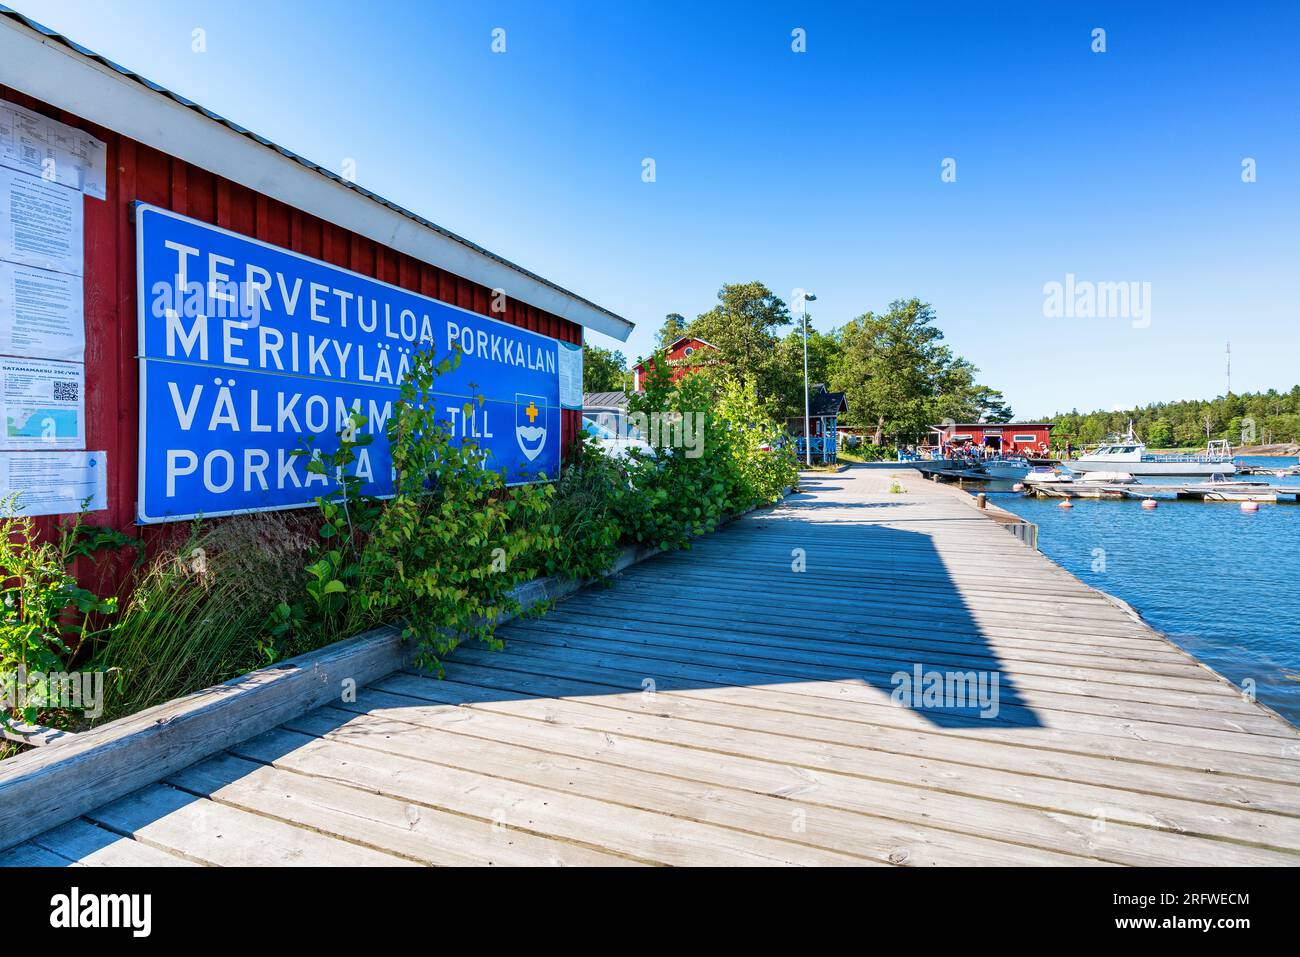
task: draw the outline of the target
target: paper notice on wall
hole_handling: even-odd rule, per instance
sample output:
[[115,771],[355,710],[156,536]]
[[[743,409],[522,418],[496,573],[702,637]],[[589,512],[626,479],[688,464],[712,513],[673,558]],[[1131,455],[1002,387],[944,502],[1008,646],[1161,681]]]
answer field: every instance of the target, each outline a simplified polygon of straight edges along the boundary
[[84,303],[81,277],[0,261],[0,355],[21,356],[81,362],[84,357]]
[[101,200],[106,198],[106,148],[104,142],[84,131],[36,113],[12,103],[0,101],[0,165],[21,171],[44,180],[58,183]]
[[573,410],[583,408],[583,345],[559,341],[558,346],[559,399],[561,408]]
[[80,193],[18,171],[0,168],[0,260],[81,276],[83,272],[83,201]]
[[107,474],[106,453],[101,451],[82,451],[64,452],[36,451],[32,452],[0,452],[0,515],[7,517],[17,514],[32,516],[67,514],[81,511],[84,502],[88,512],[107,508],[106,478]]
[[3,413],[6,428],[0,438],[0,449],[81,449],[85,447],[84,367],[82,363],[49,361],[37,359],[0,358],[0,409]]

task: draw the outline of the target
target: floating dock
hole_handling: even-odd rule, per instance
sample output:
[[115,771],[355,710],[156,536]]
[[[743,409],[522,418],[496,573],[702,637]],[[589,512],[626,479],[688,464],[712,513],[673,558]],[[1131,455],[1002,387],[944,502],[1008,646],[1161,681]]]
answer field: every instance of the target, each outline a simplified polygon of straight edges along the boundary
[[1114,484],[1098,482],[1046,483],[1025,480],[1023,493],[1029,497],[1075,499],[1116,499],[1129,498],[1144,499],[1159,496],[1172,497],[1177,499],[1213,502],[1245,502],[1272,503],[1300,501],[1300,486],[1283,486],[1264,483],[1216,483],[1150,484]]

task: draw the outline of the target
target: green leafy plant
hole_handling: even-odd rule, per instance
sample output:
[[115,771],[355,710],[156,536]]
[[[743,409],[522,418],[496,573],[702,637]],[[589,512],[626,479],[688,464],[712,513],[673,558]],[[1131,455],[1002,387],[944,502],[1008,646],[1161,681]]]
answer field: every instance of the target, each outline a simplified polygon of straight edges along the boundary
[[[354,413],[334,453],[313,453],[308,469],[336,478],[337,492],[318,498],[323,546],[314,553],[301,599],[276,607],[269,624],[272,636],[300,638],[305,631],[316,642],[332,640],[396,618],[403,624],[403,636],[417,643],[416,664],[440,670],[440,659],[465,639],[476,639],[496,648],[495,626],[502,615],[521,611],[510,590],[532,574],[530,556],[555,548],[553,529],[542,519],[554,490],[544,483],[507,487],[507,476],[489,467],[485,452],[473,438],[457,438],[439,412],[446,396],[434,396],[435,381],[460,364],[460,349],[440,360],[428,350],[416,351],[386,430],[395,476],[394,494],[385,502],[360,494],[361,482],[352,470],[358,447],[372,441],[365,417]],[[477,394],[467,398],[460,411],[467,417],[484,401]]]
[[618,557],[625,532],[618,516],[624,500],[633,493],[627,473],[617,461],[606,455],[594,440],[585,437],[573,446],[546,508],[538,517],[534,530],[540,541],[550,539],[547,547],[532,549],[529,564],[534,573],[582,580],[595,579],[606,573]]
[[780,499],[785,490],[797,483],[798,469],[792,445],[780,441],[781,430],[769,405],[760,401],[753,387],[736,379],[728,379],[719,389],[716,418],[725,424],[724,446],[732,482],[729,506],[731,511],[738,512],[758,504],[769,504]]
[[632,492],[620,499],[618,513],[628,539],[668,549],[689,547],[691,538],[713,530],[724,516],[777,500],[783,489],[796,483],[797,473],[792,454],[779,443],[779,428],[769,409],[756,398],[752,384],[713,370],[696,370],[673,383],[665,355],[660,351],[646,372],[644,391],[629,397],[629,419],[645,426],[654,454],[631,453],[629,468]]
[[[117,612],[117,598],[101,596],[80,584],[70,567],[76,558],[94,558],[103,548],[138,547],[138,541],[114,530],[85,524],[82,512],[60,524],[52,540],[40,534],[33,519],[18,512],[16,495],[0,502],[0,512],[9,517],[0,519],[0,594],[5,612],[0,627],[0,675],[7,677],[21,669],[28,674],[69,671],[85,654],[97,637],[108,631],[108,619]],[[23,708],[14,707],[8,714],[0,713],[0,723],[16,718],[33,723],[41,710],[42,688],[35,689]]]
[[714,530],[727,507],[735,477],[720,463],[718,453],[724,430],[714,427],[712,379],[704,372],[696,372],[673,383],[664,352],[657,352],[644,380],[644,391],[629,396],[628,419],[638,424],[653,450],[650,454],[634,450],[629,453],[629,474],[633,492],[620,501],[619,517],[630,540],[668,550],[687,547],[692,537]]

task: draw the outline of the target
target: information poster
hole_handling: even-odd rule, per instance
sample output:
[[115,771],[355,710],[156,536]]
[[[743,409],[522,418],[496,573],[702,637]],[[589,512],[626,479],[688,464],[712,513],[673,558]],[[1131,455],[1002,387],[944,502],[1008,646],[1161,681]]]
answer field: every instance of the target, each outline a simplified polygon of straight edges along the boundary
[[66,514],[81,511],[84,502],[89,512],[107,508],[107,457],[104,451],[67,451],[63,452],[0,452],[0,514],[9,517],[18,514],[33,516]]
[[0,357],[0,404],[5,418],[5,432],[0,438],[0,449],[81,449],[85,446],[84,381],[83,363]]
[[84,269],[84,195],[106,198],[106,144],[87,133],[14,104],[0,101],[0,420],[0,489],[6,497],[18,496],[23,514],[42,515],[77,512],[86,498],[94,498],[93,508],[106,508],[104,453],[86,453]]
[[559,341],[559,352],[560,406],[565,409],[580,410],[583,406],[583,345]]
[[84,131],[36,113],[16,104],[0,101],[0,166],[8,167],[47,181],[51,181],[101,200],[106,199],[106,148],[104,142]]
[[0,355],[19,356],[81,362],[84,358],[84,297],[81,277],[0,261]]
[[84,247],[83,201],[82,193],[25,173],[0,167],[0,260],[81,276],[83,271]]

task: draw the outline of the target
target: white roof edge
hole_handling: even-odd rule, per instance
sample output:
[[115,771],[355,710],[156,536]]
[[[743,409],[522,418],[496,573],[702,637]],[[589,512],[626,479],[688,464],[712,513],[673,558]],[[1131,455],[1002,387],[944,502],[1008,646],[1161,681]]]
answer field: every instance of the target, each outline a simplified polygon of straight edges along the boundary
[[205,115],[6,15],[0,18],[0,83],[308,213],[491,289],[503,289],[508,296],[621,341],[627,340],[635,324],[501,259],[309,167],[280,151]]

